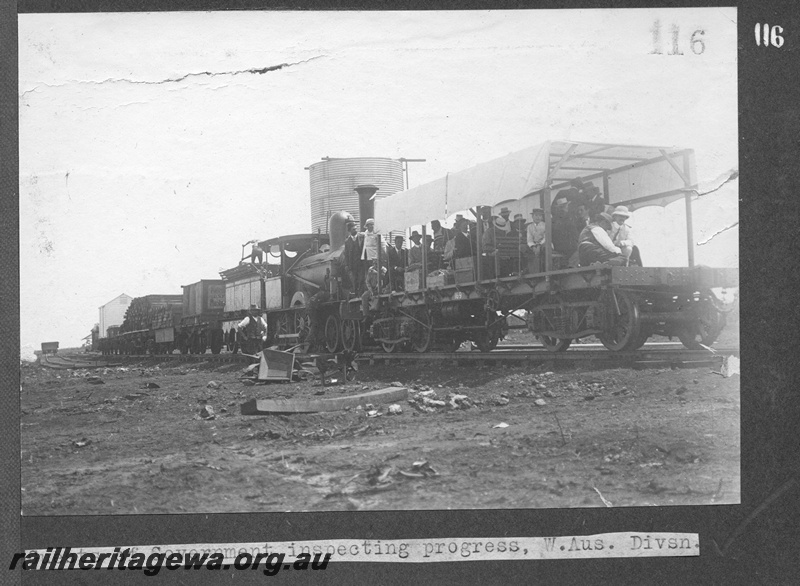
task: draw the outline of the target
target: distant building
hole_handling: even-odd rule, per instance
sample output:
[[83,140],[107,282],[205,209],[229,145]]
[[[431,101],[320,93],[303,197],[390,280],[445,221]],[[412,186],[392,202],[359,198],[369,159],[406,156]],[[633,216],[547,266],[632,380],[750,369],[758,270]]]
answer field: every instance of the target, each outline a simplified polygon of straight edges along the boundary
[[125,314],[133,299],[130,295],[122,294],[115,298],[99,308],[99,337],[103,338],[107,337],[107,331],[109,327],[118,326],[123,323]]

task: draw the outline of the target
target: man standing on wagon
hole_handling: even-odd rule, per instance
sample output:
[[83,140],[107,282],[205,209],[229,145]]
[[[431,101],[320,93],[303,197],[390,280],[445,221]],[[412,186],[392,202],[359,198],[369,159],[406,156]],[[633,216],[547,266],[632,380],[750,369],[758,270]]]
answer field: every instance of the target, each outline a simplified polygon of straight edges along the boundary
[[[375,219],[369,218],[364,223],[365,231],[359,234],[358,239],[361,245],[360,257],[362,266],[363,274],[366,276],[374,261],[378,260],[378,235],[374,230]],[[382,243],[382,250],[383,262],[386,262],[385,252],[386,250]],[[366,283],[361,283],[362,289],[366,287]]]
[[530,274],[542,272],[542,266],[545,238],[545,232],[544,211],[540,208],[536,208],[531,211],[532,221],[527,228],[527,245],[528,249],[527,260],[527,269]]

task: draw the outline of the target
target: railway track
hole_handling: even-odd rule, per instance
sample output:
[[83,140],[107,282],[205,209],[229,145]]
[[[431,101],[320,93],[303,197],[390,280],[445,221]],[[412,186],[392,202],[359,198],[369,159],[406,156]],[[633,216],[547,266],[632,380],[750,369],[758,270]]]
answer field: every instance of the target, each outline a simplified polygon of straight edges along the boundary
[[[647,343],[641,349],[631,352],[610,352],[600,344],[578,344],[563,352],[551,352],[537,345],[521,345],[517,344],[501,345],[491,352],[485,353],[463,349],[455,352],[401,353],[387,353],[380,351],[370,351],[358,353],[355,361],[371,364],[401,364],[443,361],[458,364],[475,363],[479,365],[528,363],[532,364],[555,363],[561,364],[582,363],[588,366],[610,366],[636,368],[679,367],[683,368],[720,365],[725,356],[739,354],[738,347],[716,347],[713,352],[706,350],[688,350],[678,343],[664,342]],[[193,354],[149,355],[116,355],[111,357],[98,355],[49,355],[40,357],[41,366],[56,369],[92,369],[114,367],[143,362],[180,362],[195,363],[204,362],[249,364],[253,361],[250,357],[239,354],[224,353],[216,354],[207,353],[202,355]],[[305,360],[305,355],[298,355],[299,360]]]

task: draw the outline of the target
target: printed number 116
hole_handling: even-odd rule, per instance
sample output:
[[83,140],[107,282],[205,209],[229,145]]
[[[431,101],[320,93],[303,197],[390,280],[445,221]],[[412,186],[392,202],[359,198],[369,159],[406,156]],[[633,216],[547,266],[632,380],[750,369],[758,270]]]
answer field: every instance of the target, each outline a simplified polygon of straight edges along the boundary
[[[693,53],[699,55],[703,53],[705,48],[703,37],[705,31],[701,29],[697,29],[692,34],[690,40],[690,46]],[[651,29],[653,40],[653,49],[649,54],[662,54],[661,33],[661,24],[660,20],[656,20]],[[680,27],[673,23],[670,28],[672,44],[671,50],[667,55],[681,55],[685,54],[679,49],[679,35]]]

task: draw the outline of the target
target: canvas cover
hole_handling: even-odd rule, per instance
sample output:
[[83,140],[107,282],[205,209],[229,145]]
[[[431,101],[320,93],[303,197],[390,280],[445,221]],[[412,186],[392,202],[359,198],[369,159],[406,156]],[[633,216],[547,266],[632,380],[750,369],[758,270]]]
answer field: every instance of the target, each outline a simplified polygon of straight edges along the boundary
[[541,206],[541,195],[548,183],[554,195],[558,190],[568,187],[571,180],[591,181],[607,196],[609,205],[628,205],[631,209],[647,205],[665,205],[681,197],[697,184],[693,151],[680,148],[558,141],[549,141],[475,166],[382,199],[375,201],[376,230],[386,233],[391,230],[401,230],[437,219],[444,220],[456,213],[480,206],[508,207],[512,214],[522,213],[527,221],[531,209]]

